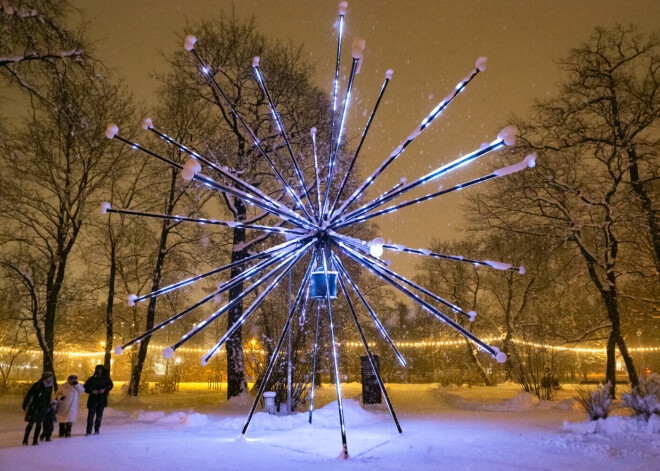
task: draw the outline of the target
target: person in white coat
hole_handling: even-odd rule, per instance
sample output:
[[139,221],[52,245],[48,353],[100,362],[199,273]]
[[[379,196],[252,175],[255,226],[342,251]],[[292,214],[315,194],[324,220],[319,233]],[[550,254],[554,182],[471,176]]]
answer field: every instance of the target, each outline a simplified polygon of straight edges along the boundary
[[59,402],[57,406],[56,415],[59,425],[59,437],[71,437],[72,424],[76,421],[78,412],[79,400],[79,395],[85,391],[83,386],[79,383],[77,375],[70,375],[66,383],[61,386],[56,396]]

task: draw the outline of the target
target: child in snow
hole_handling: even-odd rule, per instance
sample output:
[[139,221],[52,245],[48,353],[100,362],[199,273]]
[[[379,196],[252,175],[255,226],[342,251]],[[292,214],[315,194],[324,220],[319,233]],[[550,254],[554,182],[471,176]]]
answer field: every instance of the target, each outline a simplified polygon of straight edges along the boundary
[[28,439],[33,426],[35,426],[35,432],[32,445],[38,445],[38,440],[41,429],[44,416],[51,403],[52,391],[54,380],[54,376],[53,372],[47,371],[42,374],[41,379],[33,384],[23,400],[22,407],[25,412],[25,420],[28,424],[25,430],[23,445],[28,445]]
[[79,383],[77,375],[70,375],[67,380],[62,386],[58,392],[57,397],[59,401],[56,414],[59,424],[59,437],[71,437],[72,424],[77,420],[79,401],[79,395],[85,391],[84,387]]
[[56,411],[58,404],[58,399],[52,399],[50,406],[46,411],[43,420],[43,431],[40,437],[42,441],[51,441],[51,437],[54,429],[54,423],[57,419],[56,418]]
[[97,365],[93,376],[88,378],[84,385],[84,390],[89,395],[87,403],[88,413],[86,435],[92,434],[92,426],[94,426],[94,435],[99,434],[100,427],[104,409],[107,405],[107,399],[109,391],[113,388],[113,383],[110,378],[109,373],[102,364]]

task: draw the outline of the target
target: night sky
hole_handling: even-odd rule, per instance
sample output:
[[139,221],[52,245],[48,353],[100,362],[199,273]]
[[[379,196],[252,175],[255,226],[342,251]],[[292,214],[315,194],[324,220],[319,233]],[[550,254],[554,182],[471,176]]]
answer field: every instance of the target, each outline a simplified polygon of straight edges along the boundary
[[[345,80],[350,68],[350,45],[355,35],[366,39],[365,61],[354,85],[354,100],[347,122],[348,137],[357,141],[389,67],[395,73],[361,154],[362,172],[365,177],[399,144],[452,88],[473,69],[478,56],[488,57],[488,67],[406,151],[372,188],[380,193],[406,176],[409,181],[495,138],[511,113],[524,114],[534,100],[554,95],[560,76],[557,60],[572,48],[587,40],[596,26],[612,27],[616,23],[640,25],[645,33],[658,26],[660,2],[648,0],[625,1],[601,0],[503,1],[349,0],[341,75]],[[223,0],[93,1],[73,1],[88,20],[87,34],[95,43],[95,55],[124,78],[135,96],[148,110],[158,84],[152,73],[167,71],[162,55],[181,47],[185,21],[214,17],[221,11],[230,12],[233,3]],[[269,0],[257,1],[235,1],[233,5],[239,19],[255,15],[260,29],[267,37],[303,43],[316,67],[316,82],[330,93],[336,50],[335,24],[338,1]],[[463,238],[460,204],[467,191],[489,191],[486,184],[378,218],[383,238],[412,247],[428,247],[433,238]],[[411,276],[418,260],[412,255],[392,256],[395,270]],[[455,175],[462,181],[483,174],[477,163]],[[426,186],[433,192],[439,183],[448,188],[451,179]]]

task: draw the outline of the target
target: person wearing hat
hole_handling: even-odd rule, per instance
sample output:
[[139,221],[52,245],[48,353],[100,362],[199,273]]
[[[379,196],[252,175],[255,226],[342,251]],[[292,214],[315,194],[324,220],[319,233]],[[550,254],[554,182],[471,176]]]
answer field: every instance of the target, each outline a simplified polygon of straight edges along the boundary
[[32,427],[35,426],[35,432],[32,445],[38,445],[38,440],[41,429],[44,416],[47,410],[50,406],[54,381],[54,376],[53,372],[47,371],[42,374],[42,378],[33,384],[26,395],[22,404],[22,407],[25,412],[25,420],[27,424],[23,441],[23,445],[28,445],[28,440]]
[[94,428],[94,435],[99,434],[104,409],[107,405],[107,400],[109,392],[113,387],[113,383],[110,378],[109,373],[102,364],[98,364],[95,368],[94,375],[87,379],[84,385],[85,392],[89,395],[87,403],[88,413],[86,435],[92,435],[92,425]]
[[77,375],[70,375],[65,383],[60,388],[56,396],[59,401],[56,413],[59,424],[59,437],[71,437],[72,424],[77,420],[80,394],[85,392],[84,387],[79,383]]
[[50,406],[46,411],[43,418],[43,429],[42,433],[40,437],[42,441],[51,441],[51,437],[54,429],[54,422],[58,421],[56,420],[56,410],[58,403],[58,399],[52,399]]

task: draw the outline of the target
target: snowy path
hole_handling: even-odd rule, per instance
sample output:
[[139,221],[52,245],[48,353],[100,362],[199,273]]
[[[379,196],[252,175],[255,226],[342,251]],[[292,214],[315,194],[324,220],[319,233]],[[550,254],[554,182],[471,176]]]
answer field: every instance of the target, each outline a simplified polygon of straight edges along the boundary
[[454,392],[449,397],[425,386],[393,386],[392,395],[404,433],[399,435],[387,414],[380,410],[366,412],[355,401],[346,401],[347,431],[350,459],[345,462],[337,459],[341,450],[340,434],[336,425],[336,403],[315,412],[315,426],[308,426],[305,413],[290,417],[274,417],[261,413],[257,415],[245,441],[236,439],[243,424],[242,407],[223,405],[212,414],[205,413],[161,411],[138,412],[128,407],[109,409],[100,436],[83,437],[84,426],[81,420],[74,425],[74,437],[41,444],[36,447],[20,447],[22,416],[17,412],[18,398],[1,398],[0,403],[0,470],[84,470],[129,469],[133,470],[282,469],[362,469],[405,470],[413,467],[417,470],[513,470],[615,470],[654,469],[660,458],[660,435],[616,438],[599,435],[580,435],[562,431],[563,420],[583,421],[582,412],[571,410],[548,410],[523,404],[524,411],[471,410],[455,409]]

